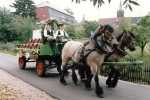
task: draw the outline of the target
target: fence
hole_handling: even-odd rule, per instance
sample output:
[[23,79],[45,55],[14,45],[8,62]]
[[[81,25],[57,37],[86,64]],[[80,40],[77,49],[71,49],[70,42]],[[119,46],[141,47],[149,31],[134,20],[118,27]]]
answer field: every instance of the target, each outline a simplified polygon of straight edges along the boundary
[[121,74],[120,79],[126,81],[128,81],[136,83],[145,84],[149,84],[150,86],[150,64],[146,64],[141,61],[137,61],[131,60],[130,61],[116,62],[105,62],[104,65],[105,66],[103,72],[103,74],[104,76],[108,76],[108,74],[110,71],[110,66],[114,66],[118,69]]

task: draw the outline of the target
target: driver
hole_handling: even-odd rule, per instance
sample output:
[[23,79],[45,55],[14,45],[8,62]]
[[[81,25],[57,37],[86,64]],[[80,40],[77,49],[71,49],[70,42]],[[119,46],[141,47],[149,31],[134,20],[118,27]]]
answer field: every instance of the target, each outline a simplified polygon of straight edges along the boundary
[[52,25],[52,20],[48,20],[45,26],[44,33],[45,38],[46,37],[48,41],[54,40],[55,39],[54,36],[54,30],[52,30],[51,23]]
[[112,47],[118,45],[118,41],[116,39],[113,35],[112,33],[114,32],[113,26],[112,28],[110,25],[106,25],[98,27],[92,36],[91,39],[95,41],[95,44],[96,48],[100,49],[101,50],[107,54],[108,53],[112,52],[113,47],[112,49]]

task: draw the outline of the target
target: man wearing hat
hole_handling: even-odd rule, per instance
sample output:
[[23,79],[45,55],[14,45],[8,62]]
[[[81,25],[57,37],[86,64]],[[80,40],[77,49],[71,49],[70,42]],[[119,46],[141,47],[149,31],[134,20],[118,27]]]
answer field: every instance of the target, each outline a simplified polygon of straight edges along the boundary
[[55,38],[57,39],[58,38],[62,40],[64,39],[68,39],[69,38],[69,34],[68,36],[67,32],[64,31],[64,24],[63,23],[59,23],[58,25],[58,29],[54,35]]
[[113,35],[112,32],[113,34],[114,30],[113,27],[107,24],[108,25],[102,25],[96,29],[96,30],[91,38],[95,41],[96,47],[97,48],[101,49],[103,52],[108,53],[112,52],[112,48],[114,45],[118,45],[118,41],[117,40]]
[[44,36],[48,39],[46,40],[52,41],[50,40],[54,40],[54,30],[52,28],[53,20],[48,20],[46,23],[44,31]]

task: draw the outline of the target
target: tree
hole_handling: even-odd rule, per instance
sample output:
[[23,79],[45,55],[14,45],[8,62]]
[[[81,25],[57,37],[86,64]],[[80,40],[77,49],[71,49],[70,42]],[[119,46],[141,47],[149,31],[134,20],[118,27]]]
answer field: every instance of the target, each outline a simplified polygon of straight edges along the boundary
[[[135,1],[137,0],[123,0],[123,4],[125,8],[129,8],[132,12],[132,5],[136,5],[139,6],[139,3]],[[112,0],[89,0],[91,1],[91,4],[92,2],[94,6],[96,6],[100,7],[107,1],[108,1],[109,4]],[[76,3],[80,3],[82,1],[88,1],[86,0],[73,0],[71,1],[76,1]]]
[[95,31],[98,26],[98,23],[95,21],[84,21],[82,22],[70,25],[67,25],[65,28],[65,30],[69,35],[70,36],[73,38],[78,38],[89,37],[92,35],[90,33]]
[[84,21],[82,24],[85,30],[85,34],[88,38],[89,37],[91,36],[91,32],[94,32],[98,26],[98,23],[95,21]]
[[13,21],[13,29],[14,29],[18,36],[17,40],[23,42],[28,41],[31,37],[32,39],[32,31],[35,27],[36,28],[37,25],[36,24],[34,19],[30,17],[29,16],[25,18],[26,17],[16,16]]
[[124,30],[131,30],[132,26],[132,20],[129,16],[129,18],[121,17],[123,18],[119,18],[118,31],[121,32]]
[[75,34],[75,25],[68,25],[65,27],[65,31],[69,34],[70,37],[75,38],[76,37]]
[[150,35],[150,30],[149,32],[150,28],[150,16],[146,16],[142,18],[141,19],[138,24],[135,28],[135,32],[137,33],[137,43],[138,45],[141,49],[141,56],[143,56],[144,50],[144,49],[146,45],[149,41]]
[[10,11],[5,8],[0,8],[0,41],[5,42],[5,43],[11,41],[15,40],[16,35],[12,28],[13,24],[12,26],[13,21],[12,23],[13,18],[11,13],[10,12]]
[[31,0],[15,0],[15,4],[14,2],[13,5],[10,5],[14,8],[15,8],[16,11],[15,12],[14,11],[15,15],[26,17],[28,16],[36,18],[35,17],[35,6],[33,1]]
[[70,37],[75,38],[81,38],[86,36],[85,31],[85,29],[81,23],[75,23],[77,24],[68,25],[65,27],[65,31],[69,34]]

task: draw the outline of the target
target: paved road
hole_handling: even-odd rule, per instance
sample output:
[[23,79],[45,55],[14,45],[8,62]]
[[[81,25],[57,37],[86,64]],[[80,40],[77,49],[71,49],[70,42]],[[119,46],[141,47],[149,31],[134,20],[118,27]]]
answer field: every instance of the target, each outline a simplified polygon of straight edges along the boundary
[[[33,64],[28,64],[29,67],[25,70],[20,70],[17,65],[17,57],[12,56],[4,54],[0,54],[0,68],[19,78],[28,83],[42,90],[47,92],[50,95],[58,99],[63,100],[100,100],[100,99],[100,98],[97,98],[93,90],[92,91],[88,91],[84,88],[83,84],[78,85],[80,86],[75,86],[72,82],[70,78],[68,78],[69,85],[68,86],[64,86],[59,83],[57,74],[48,74],[48,76],[44,78],[41,78],[37,76],[34,69]],[[105,95],[104,93],[104,97],[106,98],[101,99],[101,100],[150,100],[150,86],[144,86],[130,83],[121,81],[119,81],[118,87],[117,87],[114,89],[108,89],[105,85],[105,79],[101,79],[100,82],[102,87],[103,87]]]

